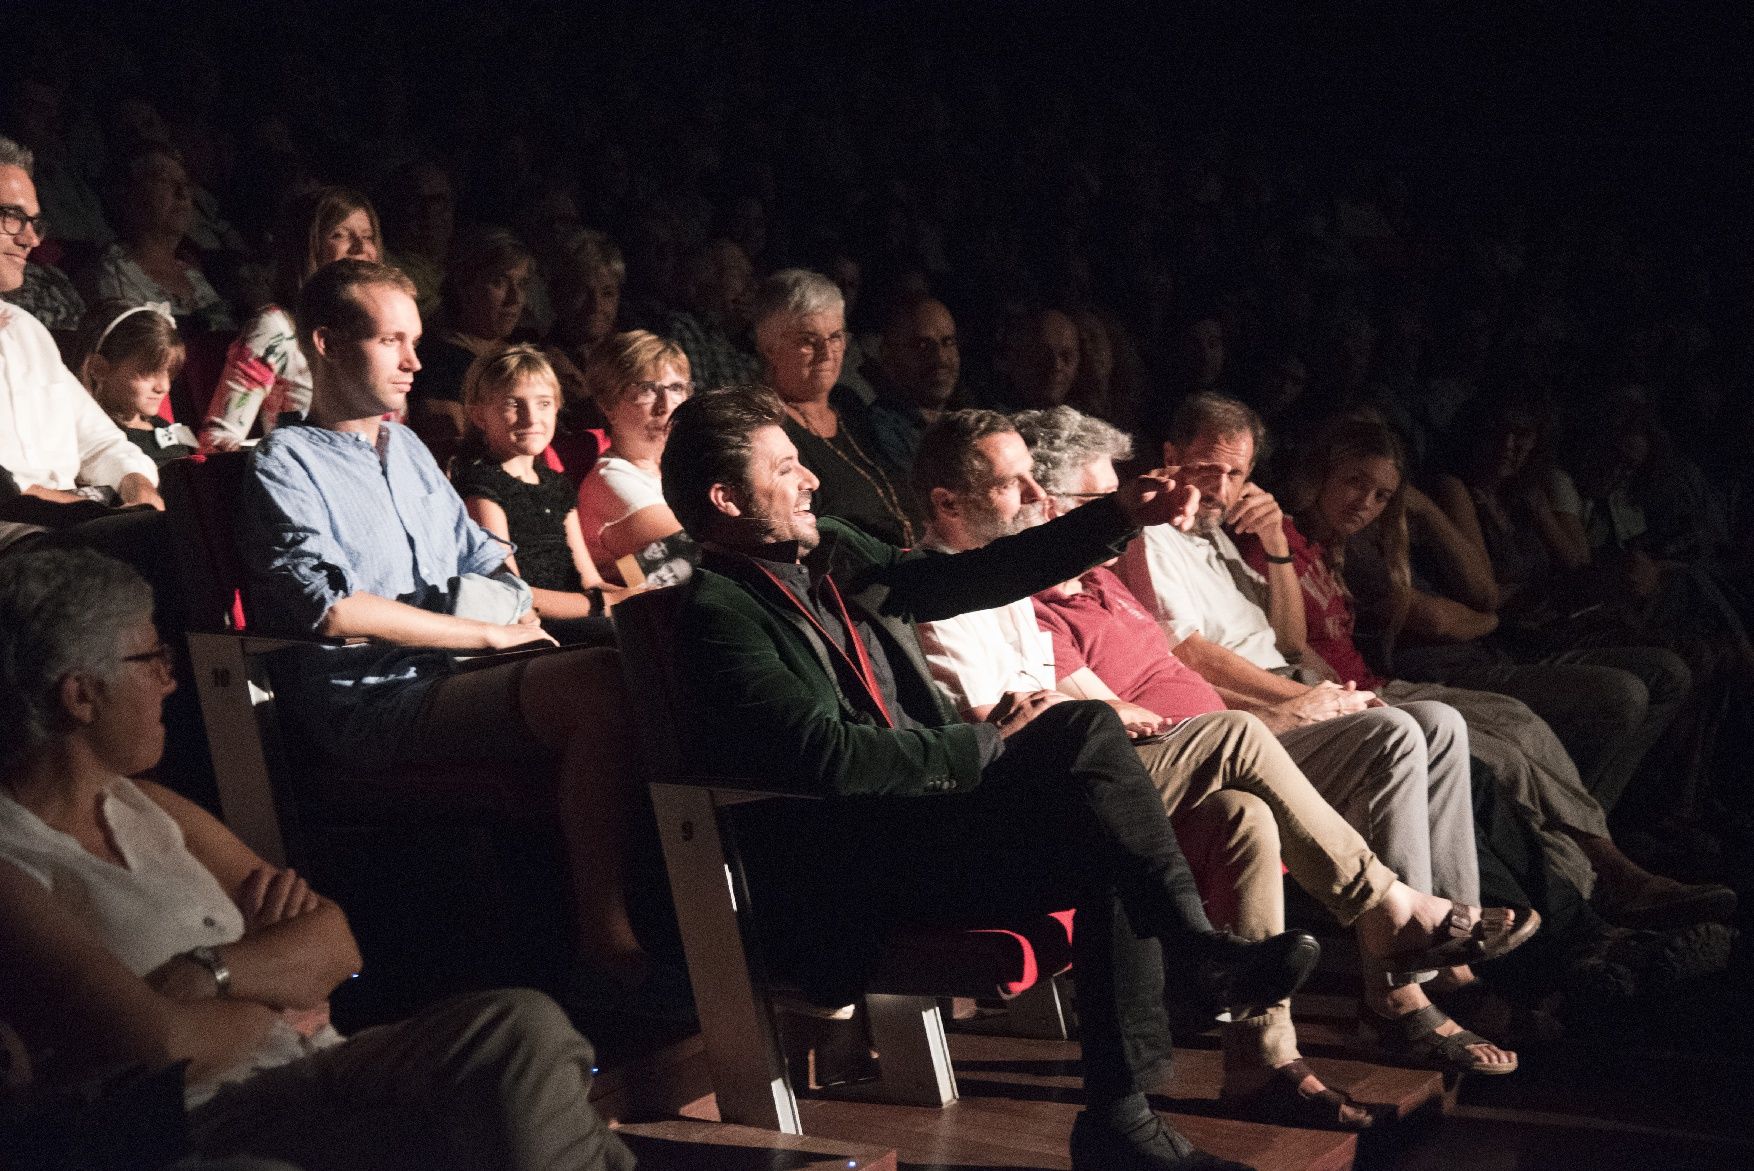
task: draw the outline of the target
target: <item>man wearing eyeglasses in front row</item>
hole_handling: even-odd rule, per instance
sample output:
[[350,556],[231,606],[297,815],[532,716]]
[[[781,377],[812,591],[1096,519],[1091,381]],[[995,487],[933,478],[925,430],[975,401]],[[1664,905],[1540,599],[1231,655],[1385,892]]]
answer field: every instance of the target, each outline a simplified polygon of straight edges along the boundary
[[[54,338],[33,316],[16,307],[0,304],[0,471],[0,521],[60,527],[101,511],[92,504],[140,504],[162,509],[154,463],[125,437],[62,362]],[[42,243],[45,227],[31,174],[32,152],[0,136],[0,294],[11,293],[23,284],[28,254]]]

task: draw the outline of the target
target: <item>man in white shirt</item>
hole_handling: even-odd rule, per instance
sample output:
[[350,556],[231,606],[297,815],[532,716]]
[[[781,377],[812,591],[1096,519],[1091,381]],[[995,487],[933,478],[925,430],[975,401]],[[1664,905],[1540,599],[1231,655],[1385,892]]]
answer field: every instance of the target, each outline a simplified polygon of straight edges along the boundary
[[[94,498],[78,489],[110,490],[121,503],[164,507],[157,491],[157,471],[151,459],[129,442],[61,361],[55,341],[44,327],[24,311],[0,304],[0,467],[7,471],[23,496],[50,503],[75,504]],[[32,154],[9,139],[0,138],[0,294],[21,286],[29,253],[43,240],[40,208],[31,175]]]
[[[1042,628],[1031,600],[920,624],[920,642],[934,681],[965,720],[982,720],[1001,704],[1029,705],[1071,698],[1104,700],[1120,714],[1160,795],[1199,884],[1209,914],[1250,939],[1283,931],[1283,884],[1278,863],[1283,852],[1294,878],[1346,924],[1356,924],[1364,952],[1380,945],[1382,924],[1402,921],[1417,906],[1445,907],[1443,900],[1416,894],[1374,856],[1368,844],[1317,793],[1257,717],[1224,710],[1209,690],[1199,714],[1170,713],[1174,722],[1153,716],[1116,695],[1088,666],[1057,670],[1053,640]],[[1051,500],[1033,474],[1042,464],[1017,429],[1036,419],[1071,420],[1076,437],[1060,426],[1058,446],[1080,445],[1079,465],[1101,458],[1112,478],[1112,458],[1131,452],[1120,432],[1063,408],[1009,417],[994,411],[959,411],[942,416],[924,434],[913,468],[913,488],[929,513],[925,547],[950,554],[977,549],[1115,488],[1118,481]],[[1244,1100],[1251,1115],[1271,1121],[1362,1129],[1373,1122],[1372,1112],[1324,1084],[1300,1058],[1287,1003],[1224,1026],[1225,1096]],[[1425,778],[1406,775],[1392,746],[1385,746],[1384,759],[1357,774],[1371,788],[1369,829],[1382,838],[1427,834]],[[1515,1068],[1515,1057],[1445,1021],[1465,1067],[1503,1073]],[[1415,984],[1371,989],[1378,1012],[1394,1015],[1422,1012],[1429,1003]],[[1450,825],[1442,850],[1473,855],[1472,818]],[[1369,785],[1379,772],[1391,772],[1404,783],[1383,789]],[[1471,980],[1466,967],[1445,974]],[[1428,885],[1428,871],[1412,879]]]
[[[1129,548],[1119,572],[1167,631],[1187,638],[1175,651],[1227,697],[1260,704],[1293,703],[1333,683],[1309,688],[1287,676],[1293,669],[1275,639],[1275,630],[1303,631],[1305,601],[1277,502],[1250,479],[1264,434],[1259,417],[1246,405],[1222,396],[1200,394],[1182,402],[1171,425],[1165,460],[1180,462],[1202,492],[1201,524],[1190,534],[1149,529]],[[1468,755],[1540,841],[1548,866],[1585,896],[1598,893],[1597,903],[1612,917],[1624,914],[1626,926],[1677,925],[1728,917],[1735,909],[1734,892],[1717,884],[1689,885],[1649,873],[1626,856],[1612,839],[1605,812],[1584,784],[1576,766],[1547,723],[1517,699],[1497,693],[1388,679],[1381,686],[1386,702],[1426,723],[1420,709],[1439,708],[1466,720]],[[1247,564],[1225,527],[1258,538],[1268,561],[1264,578]],[[1283,734],[1287,746],[1313,776],[1292,740],[1318,735],[1322,726]]]

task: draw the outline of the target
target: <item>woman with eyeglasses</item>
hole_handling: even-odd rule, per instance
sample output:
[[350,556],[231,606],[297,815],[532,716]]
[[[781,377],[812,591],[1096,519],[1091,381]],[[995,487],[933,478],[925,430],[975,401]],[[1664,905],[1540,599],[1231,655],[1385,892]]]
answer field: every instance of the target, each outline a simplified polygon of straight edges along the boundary
[[216,818],[164,785],[133,778],[159,764],[166,737],[160,707],[176,684],[152,619],[153,597],[144,580],[119,563],[88,551],[30,550],[0,560],[0,802],[0,974],[7,1024],[17,1033],[30,1076],[50,1091],[92,1087],[134,1068],[168,1071],[182,1082],[189,1146],[196,1155],[276,1158],[310,1171],[384,1167],[629,1170],[634,1159],[588,1104],[594,1053],[551,999],[528,990],[471,993],[424,1009],[416,1017],[344,1038],[330,1025],[328,999],[363,962],[344,913],[297,874],[263,859]]
[[617,564],[631,556],[649,585],[674,584],[687,576],[697,551],[663,498],[659,467],[673,410],[693,393],[689,360],[677,343],[643,330],[612,334],[599,342],[588,355],[586,375],[588,389],[607,422],[610,445],[583,480],[578,493],[578,512],[585,543],[598,569],[607,580],[624,581],[630,576]]
[[92,280],[90,300],[114,299],[133,304],[165,303],[180,325],[202,331],[227,331],[235,328],[230,310],[199,267],[186,259],[185,242],[195,216],[192,185],[178,153],[159,145],[145,145],[132,152],[118,168],[112,198],[119,238],[98,260]]
[[787,269],[770,276],[757,290],[752,314],[753,330],[766,382],[779,396],[787,411],[786,433],[799,450],[801,462],[821,481],[813,500],[816,513],[844,518],[884,540],[905,547],[912,546],[923,521],[907,485],[891,477],[882,466],[862,400],[839,385],[847,347],[844,298],[838,287],[824,276],[802,269]]

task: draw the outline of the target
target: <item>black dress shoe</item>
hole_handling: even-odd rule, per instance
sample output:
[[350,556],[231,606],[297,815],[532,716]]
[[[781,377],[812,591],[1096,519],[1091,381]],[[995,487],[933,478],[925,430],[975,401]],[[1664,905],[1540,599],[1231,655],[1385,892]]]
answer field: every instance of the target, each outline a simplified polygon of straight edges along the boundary
[[1083,1111],[1076,1118],[1070,1137],[1071,1171],[1255,1171],[1247,1165],[1230,1161],[1200,1150],[1166,1124],[1153,1111],[1136,1126],[1125,1128],[1117,1127],[1089,1111]]
[[1288,931],[1261,941],[1250,941],[1222,931],[1164,941],[1165,999],[1175,1026],[1204,1030],[1216,1019],[1237,1019],[1258,1014],[1297,991],[1313,972],[1320,957],[1320,945],[1314,937],[1303,931]]

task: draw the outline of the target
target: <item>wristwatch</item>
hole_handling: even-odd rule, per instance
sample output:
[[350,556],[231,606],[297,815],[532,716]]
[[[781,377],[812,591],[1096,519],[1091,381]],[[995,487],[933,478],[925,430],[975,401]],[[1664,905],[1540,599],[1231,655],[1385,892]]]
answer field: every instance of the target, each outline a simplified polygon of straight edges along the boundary
[[213,977],[216,987],[216,996],[220,998],[228,997],[231,983],[231,974],[229,968],[214,947],[202,945],[190,949],[185,955],[191,960],[207,969]]

